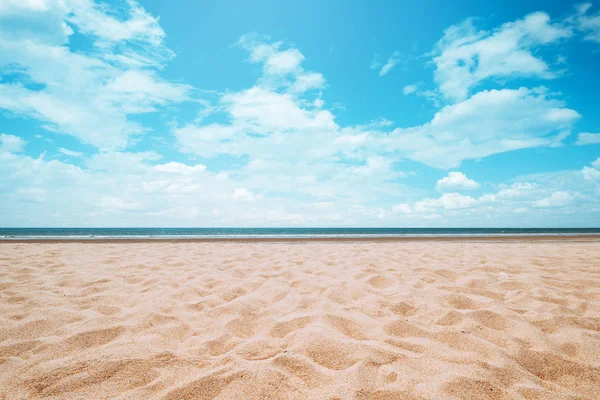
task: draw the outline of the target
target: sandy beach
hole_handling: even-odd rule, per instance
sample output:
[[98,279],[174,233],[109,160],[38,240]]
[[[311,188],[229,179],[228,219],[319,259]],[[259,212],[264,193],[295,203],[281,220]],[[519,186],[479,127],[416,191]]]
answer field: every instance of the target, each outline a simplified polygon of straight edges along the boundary
[[600,238],[593,238],[406,241],[220,241],[0,242],[0,399],[499,399],[600,399]]

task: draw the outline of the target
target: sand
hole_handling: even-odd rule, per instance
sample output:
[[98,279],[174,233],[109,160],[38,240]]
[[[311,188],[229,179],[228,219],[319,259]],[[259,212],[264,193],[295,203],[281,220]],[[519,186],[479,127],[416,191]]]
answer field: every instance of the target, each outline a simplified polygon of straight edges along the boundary
[[600,241],[592,240],[407,241],[159,242],[104,242],[0,243],[0,399],[482,399],[600,399]]

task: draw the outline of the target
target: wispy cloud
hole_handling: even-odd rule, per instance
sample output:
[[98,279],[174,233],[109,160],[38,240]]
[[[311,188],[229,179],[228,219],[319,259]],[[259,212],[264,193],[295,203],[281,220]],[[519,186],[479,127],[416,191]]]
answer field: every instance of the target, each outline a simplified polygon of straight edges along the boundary
[[85,155],[81,152],[78,152],[66,149],[61,147],[59,150],[62,154],[72,157],[82,157]]
[[404,86],[403,91],[402,89],[403,94],[408,95],[414,93],[418,90],[418,85],[416,84],[411,84]]
[[583,3],[576,6],[577,13],[569,19],[570,21],[575,24],[576,28],[584,33],[584,39],[592,42],[600,43],[600,10],[594,14],[588,14],[588,12],[592,7],[592,3]]
[[578,134],[576,144],[579,145],[583,145],[600,144],[600,133],[595,133],[583,132]]
[[394,51],[385,64],[379,61],[379,58],[376,54],[371,62],[370,68],[375,70],[379,70],[379,76],[384,76],[388,74],[397,64],[401,62],[402,58],[399,52]]
[[398,52],[394,52],[388,59],[386,63],[381,69],[379,73],[380,76],[384,76],[388,74],[391,70],[393,68],[400,62],[400,55]]

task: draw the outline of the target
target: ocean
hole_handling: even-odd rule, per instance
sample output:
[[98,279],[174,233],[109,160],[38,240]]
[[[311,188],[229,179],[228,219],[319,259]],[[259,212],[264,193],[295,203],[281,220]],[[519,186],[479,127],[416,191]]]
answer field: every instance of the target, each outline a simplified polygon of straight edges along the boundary
[[253,238],[257,237],[272,238],[301,238],[324,237],[359,238],[364,237],[417,237],[424,236],[428,237],[445,236],[484,236],[521,235],[525,236],[554,235],[589,235],[600,234],[600,228],[0,228],[0,240],[31,239],[101,239],[105,238],[134,239],[146,238],[163,239],[192,238]]

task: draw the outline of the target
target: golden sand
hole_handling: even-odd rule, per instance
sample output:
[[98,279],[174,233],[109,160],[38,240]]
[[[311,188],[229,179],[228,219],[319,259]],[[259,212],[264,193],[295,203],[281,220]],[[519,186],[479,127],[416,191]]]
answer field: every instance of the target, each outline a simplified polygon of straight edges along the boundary
[[600,399],[600,243],[596,241],[514,241],[482,242],[465,241],[213,242],[0,243],[0,399],[488,399]]

